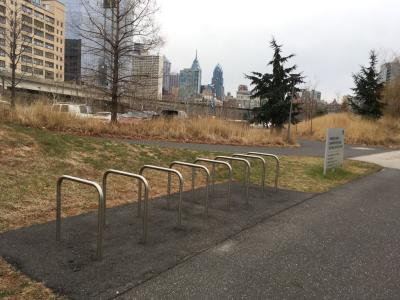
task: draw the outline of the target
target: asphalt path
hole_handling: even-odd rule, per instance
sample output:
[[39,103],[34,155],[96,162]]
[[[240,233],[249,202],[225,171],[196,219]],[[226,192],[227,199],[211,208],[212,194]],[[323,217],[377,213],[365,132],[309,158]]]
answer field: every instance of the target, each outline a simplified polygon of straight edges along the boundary
[[[220,144],[209,144],[189,143],[185,143],[165,141],[141,140],[128,140],[129,144],[146,145],[156,147],[160,147],[180,149],[217,152],[239,153],[250,152],[266,152],[277,155],[313,156],[317,156],[321,157],[324,156],[325,146],[325,142],[302,140],[299,141],[299,147],[271,147],[249,146],[224,145]],[[346,158],[350,158],[374,154],[382,153],[390,151],[389,149],[372,147],[366,147],[350,145],[346,145],[344,153]]]
[[400,299],[400,216],[400,170],[386,169],[380,172],[314,197],[261,223],[210,249],[164,273],[124,293],[119,299]]

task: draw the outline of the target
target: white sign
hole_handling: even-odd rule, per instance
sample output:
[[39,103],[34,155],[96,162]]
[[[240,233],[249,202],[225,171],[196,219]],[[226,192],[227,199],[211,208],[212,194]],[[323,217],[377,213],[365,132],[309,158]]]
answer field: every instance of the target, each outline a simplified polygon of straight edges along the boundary
[[326,143],[325,154],[324,171],[324,175],[326,174],[327,170],[343,166],[342,165],[344,156],[344,129],[331,128],[327,130]]

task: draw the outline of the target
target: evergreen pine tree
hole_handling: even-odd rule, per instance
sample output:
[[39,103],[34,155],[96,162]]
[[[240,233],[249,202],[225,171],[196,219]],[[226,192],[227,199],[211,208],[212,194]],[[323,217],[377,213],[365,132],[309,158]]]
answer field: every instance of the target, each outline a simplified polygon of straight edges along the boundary
[[[272,67],[272,73],[267,73],[263,74],[256,72],[252,72],[251,75],[246,75],[246,78],[251,79],[251,84],[255,86],[253,90],[253,98],[260,97],[263,106],[255,110],[256,116],[256,120],[267,124],[271,123],[272,127],[280,129],[288,122],[292,95],[292,89],[298,84],[304,81],[300,73],[293,73],[297,68],[296,64],[285,69],[285,64],[294,56],[293,54],[285,57],[281,55],[282,49],[282,45],[279,45],[274,38],[271,42],[271,47],[274,51],[273,59],[269,63]],[[299,112],[299,104],[293,104],[292,123],[296,123],[297,121],[296,117]],[[295,87],[294,89],[295,93],[297,90]]]
[[353,75],[355,86],[356,87],[352,89],[356,95],[350,99],[349,103],[353,111],[358,114],[363,116],[377,119],[382,116],[384,104],[381,101],[381,97],[383,90],[384,84],[380,83],[378,78],[379,74],[376,70],[377,58],[375,51],[370,51],[370,63],[369,67],[361,66],[361,69],[359,73]]

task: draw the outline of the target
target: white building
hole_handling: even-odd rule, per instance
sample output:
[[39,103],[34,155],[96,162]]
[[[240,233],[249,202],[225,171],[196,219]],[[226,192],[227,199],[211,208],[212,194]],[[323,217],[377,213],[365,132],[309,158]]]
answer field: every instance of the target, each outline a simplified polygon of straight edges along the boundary
[[237,106],[241,108],[252,109],[256,107],[260,107],[260,99],[258,98],[252,98],[251,95],[252,97],[251,91],[249,91],[247,86],[245,85],[240,85],[236,94],[236,98]]
[[381,70],[379,76],[380,82],[386,83],[390,82],[395,79],[395,78],[400,77],[400,60],[398,59],[390,63],[386,63],[381,66]]
[[163,71],[164,61],[163,56],[157,55],[149,55],[145,54],[143,55],[135,55],[133,58],[133,64],[132,68],[133,76],[132,84],[130,88],[132,92],[131,93],[134,98],[140,100],[162,100],[163,76]]

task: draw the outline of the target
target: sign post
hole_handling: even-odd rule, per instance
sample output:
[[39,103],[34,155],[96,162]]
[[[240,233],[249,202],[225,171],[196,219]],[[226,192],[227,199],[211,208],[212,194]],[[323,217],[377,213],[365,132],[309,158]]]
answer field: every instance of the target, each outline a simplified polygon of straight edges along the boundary
[[341,167],[343,162],[344,156],[344,129],[334,128],[327,129],[326,143],[325,152],[324,171],[324,175],[326,175],[327,171],[334,168]]

